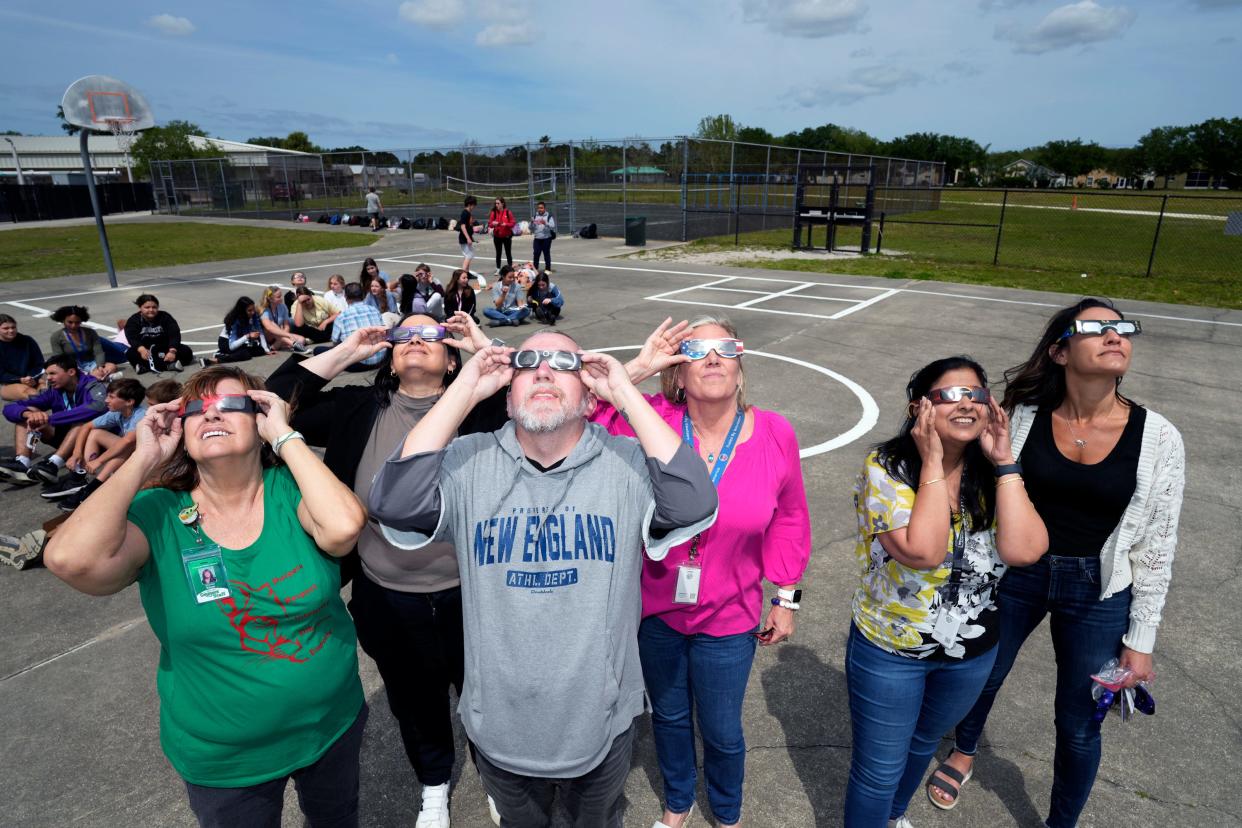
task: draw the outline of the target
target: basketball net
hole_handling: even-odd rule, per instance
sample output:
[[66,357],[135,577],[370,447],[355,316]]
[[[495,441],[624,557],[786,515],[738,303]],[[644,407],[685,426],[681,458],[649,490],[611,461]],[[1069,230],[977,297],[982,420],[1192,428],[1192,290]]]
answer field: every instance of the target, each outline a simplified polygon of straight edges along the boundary
[[124,159],[124,164],[132,181],[132,160],[130,154],[131,149],[137,133],[133,128],[134,119],[126,118],[110,118],[105,121],[116,140]]

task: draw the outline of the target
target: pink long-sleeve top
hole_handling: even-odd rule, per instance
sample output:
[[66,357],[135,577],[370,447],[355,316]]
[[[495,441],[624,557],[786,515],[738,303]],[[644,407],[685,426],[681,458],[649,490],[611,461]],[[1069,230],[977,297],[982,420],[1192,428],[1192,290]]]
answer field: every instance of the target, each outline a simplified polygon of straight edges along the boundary
[[[644,560],[641,585],[643,618],[654,615],[682,634],[732,635],[756,629],[763,612],[763,579],[782,586],[800,581],[810,556],[811,532],[796,435],[789,422],[777,413],[753,407],[754,427],[750,438],[738,444],[718,486],[719,510],[715,524],[700,536],[697,559],[702,567],[698,604],[673,603],[679,566],[689,559],[690,543],[674,546],[662,561]],[[649,403],[680,436],[686,407],[669,401],[661,395],[644,395]],[[635,436],[633,431],[612,405],[600,403],[591,419],[616,435]]]

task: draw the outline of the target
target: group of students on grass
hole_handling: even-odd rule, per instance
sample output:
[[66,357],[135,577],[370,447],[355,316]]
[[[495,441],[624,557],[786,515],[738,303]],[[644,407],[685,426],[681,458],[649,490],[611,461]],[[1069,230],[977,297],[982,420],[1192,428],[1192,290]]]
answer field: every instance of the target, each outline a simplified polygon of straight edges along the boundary
[[[547,827],[558,790],[575,826],[621,826],[638,717],[649,707],[664,806],[655,828],[682,828],[696,802],[700,769],[716,824],[740,824],[746,752],[741,710],[756,648],[789,640],[812,586],[800,587],[813,545],[796,433],[782,415],[760,407],[739,330],[719,316],[659,325],[625,365],[559,331],[539,330],[518,348],[487,336],[466,312],[443,322],[424,312],[351,328],[334,347],[307,359],[291,358],[266,381],[226,365],[196,373],[175,400],[148,404],[129,455],[78,509],[47,546],[46,565],[69,584],[90,594],[114,594],[135,581],[160,644],[161,741],[201,825],[278,825],[289,779],[311,824],[357,825],[360,751],[368,711],[358,676],[357,644],[375,660],[421,791],[421,828],[449,827],[454,746],[450,688],[496,825]],[[1141,327],[1104,300],[1086,299],[1053,315],[1026,361],[1006,372],[1003,393],[994,398],[983,366],[966,355],[932,360],[911,375],[901,428],[867,453],[854,487],[857,574],[844,659],[853,741],[842,815],[847,826],[909,828],[908,807],[920,785],[936,808],[955,808],[973,774],[982,728],[1021,647],[1045,615],[1052,618],[1055,750],[1048,827],[1072,828],[1085,806],[1101,759],[1101,718],[1090,675],[1112,657],[1129,670],[1127,685],[1152,679],[1155,639],[1170,581],[1186,469],[1182,440],[1168,419],[1120,393]],[[99,382],[65,360],[49,367],[49,382],[67,399]],[[339,374],[369,363],[370,384],[327,388]],[[955,746],[927,777],[940,738],[952,730]],[[349,309],[366,303],[358,283],[345,287]],[[84,452],[118,444],[73,436]],[[635,384],[657,376],[661,392],[642,395]],[[117,388],[116,419],[135,417]],[[49,426],[13,406],[28,429]],[[353,582],[348,609],[338,588]]]

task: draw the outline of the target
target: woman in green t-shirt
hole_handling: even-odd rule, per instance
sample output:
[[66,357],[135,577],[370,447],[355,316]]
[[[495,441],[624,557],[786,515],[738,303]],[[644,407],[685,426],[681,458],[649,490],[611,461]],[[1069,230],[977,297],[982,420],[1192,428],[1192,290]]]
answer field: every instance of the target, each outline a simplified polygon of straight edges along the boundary
[[285,785],[293,777],[303,809],[312,824],[357,825],[359,747],[367,711],[358,674],[355,630],[339,594],[339,557],[351,551],[365,522],[365,510],[288,425],[288,406],[255,377],[228,365],[203,370],[190,379],[180,400],[152,406],[138,427],[134,455],[63,524],[44,555],[48,568],[74,588],[92,595],[110,595],[137,581],[147,618],[162,647],[156,682],[161,700],[161,744],[170,762],[186,782],[191,808],[202,825],[279,825]]

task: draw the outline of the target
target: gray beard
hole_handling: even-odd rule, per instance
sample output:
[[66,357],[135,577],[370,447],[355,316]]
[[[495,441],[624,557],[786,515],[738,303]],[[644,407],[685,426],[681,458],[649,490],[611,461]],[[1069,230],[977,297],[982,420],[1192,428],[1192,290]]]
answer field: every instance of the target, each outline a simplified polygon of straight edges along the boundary
[[543,434],[555,432],[572,420],[577,420],[584,417],[590,402],[588,397],[584,396],[581,401],[576,411],[569,410],[563,401],[558,411],[541,415],[533,413],[522,403],[517,406],[514,419],[519,427],[530,433]]

